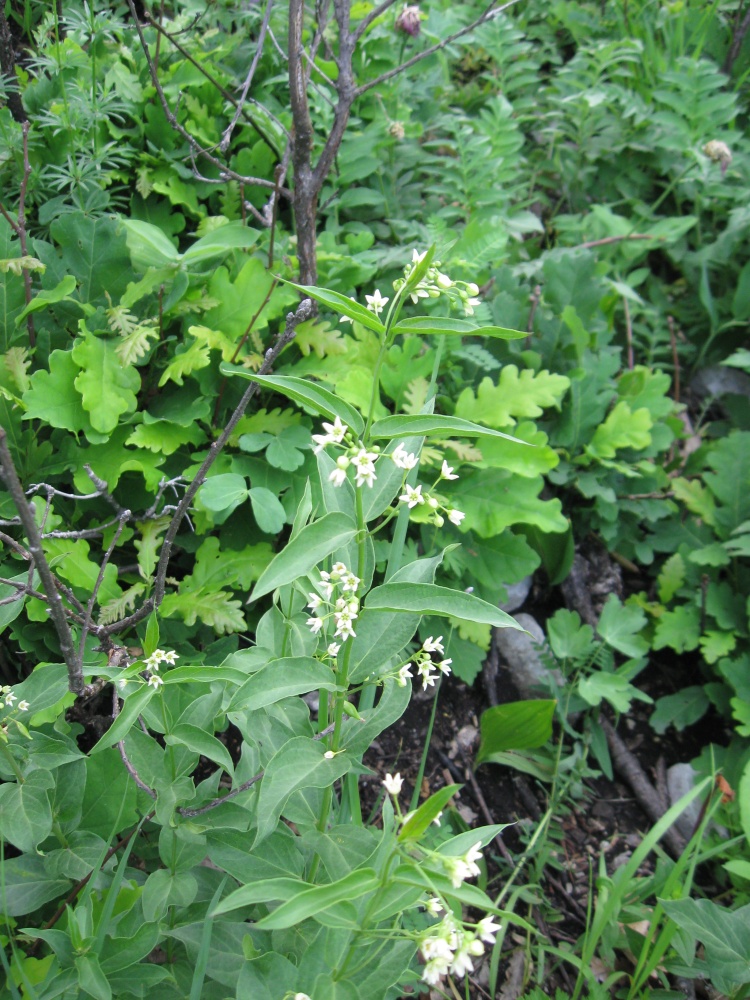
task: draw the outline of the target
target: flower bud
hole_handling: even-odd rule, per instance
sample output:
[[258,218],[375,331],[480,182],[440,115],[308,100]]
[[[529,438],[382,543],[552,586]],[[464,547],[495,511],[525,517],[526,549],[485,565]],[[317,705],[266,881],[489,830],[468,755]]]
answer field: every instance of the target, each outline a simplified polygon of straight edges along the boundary
[[388,128],[388,134],[399,142],[405,138],[405,129],[403,123],[399,121],[392,121]]
[[479,288],[477,284],[472,282],[466,283],[466,290],[468,295],[473,297],[477,296],[479,292]]
[[732,154],[728,146],[724,142],[717,140],[711,140],[703,146],[703,153],[712,161],[720,164],[722,176],[724,175],[728,167],[732,161]]
[[406,5],[396,19],[395,26],[396,30],[401,31],[413,37],[419,36],[421,25],[421,15],[418,5]]
[[345,455],[341,455],[336,459],[336,464],[340,469],[345,470],[347,469],[350,463],[350,459]]

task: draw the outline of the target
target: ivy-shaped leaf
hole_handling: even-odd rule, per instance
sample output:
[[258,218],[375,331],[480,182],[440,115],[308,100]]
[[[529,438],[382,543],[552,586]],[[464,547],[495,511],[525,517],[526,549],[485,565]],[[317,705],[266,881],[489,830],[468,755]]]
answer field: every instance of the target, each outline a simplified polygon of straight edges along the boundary
[[137,403],[136,393],[140,390],[141,380],[137,371],[131,367],[123,368],[117,354],[115,342],[108,338],[97,337],[87,332],[86,337],[74,345],[72,352],[73,360],[83,370],[75,377],[75,387],[81,393],[84,409],[88,412],[92,427],[104,435],[116,429],[120,417],[135,410]]
[[514,426],[517,418],[534,418],[540,416],[545,408],[558,405],[571,383],[567,377],[551,373],[545,370],[538,372],[526,369],[519,372],[517,366],[510,364],[502,368],[496,385],[490,377],[485,377],[480,384],[475,395],[471,388],[464,389],[457,401],[455,415],[494,428]]
[[668,647],[680,653],[696,649],[699,645],[700,631],[700,614],[698,608],[686,605],[682,605],[671,611],[664,612],[657,622],[654,636],[653,649],[656,650]]

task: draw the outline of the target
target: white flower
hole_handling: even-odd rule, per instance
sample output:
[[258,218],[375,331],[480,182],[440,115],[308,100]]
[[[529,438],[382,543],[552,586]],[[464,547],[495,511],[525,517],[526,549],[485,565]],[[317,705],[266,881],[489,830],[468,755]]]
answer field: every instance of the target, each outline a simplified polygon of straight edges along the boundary
[[332,423],[323,422],[323,427],[326,432],[325,434],[320,434],[312,435],[312,439],[317,443],[313,450],[314,454],[317,454],[325,448],[328,444],[335,443],[339,444],[343,441],[348,429],[347,425],[344,425],[337,415]]
[[451,666],[452,661],[451,657],[438,662],[436,665],[438,670],[439,670],[445,675],[449,675],[451,672]]
[[457,474],[453,474],[453,467],[450,467],[445,460],[443,460],[441,470],[441,479],[450,480],[455,480],[459,478]]
[[450,962],[453,958],[453,949],[447,939],[439,934],[444,930],[444,921],[433,929],[439,932],[422,940],[420,948],[422,955],[426,961],[436,958],[441,957],[446,959]]
[[449,970],[456,976],[463,977],[469,972],[473,971],[473,964],[467,948],[462,946],[455,954]]
[[390,299],[384,296],[383,298],[378,288],[376,289],[373,295],[366,295],[367,308],[378,316]]
[[347,477],[346,469],[337,465],[328,476],[328,481],[333,483],[337,488],[342,486]]
[[405,488],[406,490],[405,494],[399,498],[401,502],[407,503],[409,509],[425,503],[425,499],[422,495],[422,486],[413,487],[407,484]]
[[476,930],[477,936],[487,943],[493,944],[497,933],[502,929],[502,925],[493,923],[492,916],[489,915],[478,922]]
[[438,674],[432,672],[432,664],[430,660],[425,660],[418,663],[417,668],[419,675],[422,680],[423,690],[426,690],[428,686],[434,686]]
[[5,703],[6,707],[12,707],[13,703],[17,700],[17,696],[11,692],[8,692],[5,697]]
[[443,639],[442,635],[436,639],[431,636],[424,641],[422,648],[425,652],[437,652],[442,655],[444,652],[444,648],[442,643]]
[[144,661],[145,667],[152,671],[158,671],[160,664],[164,658],[164,651],[157,649]]
[[383,781],[383,784],[390,795],[397,797],[401,792],[403,781],[399,773],[392,775],[388,773]]
[[355,483],[359,487],[366,483],[371,488],[376,479],[374,462],[378,459],[377,453],[369,452],[362,447],[355,456],[351,460],[356,469],[356,476]]
[[463,862],[471,872],[472,876],[476,876],[480,874],[480,868],[474,863],[478,860],[482,859],[483,856],[480,848],[482,847],[481,841],[477,841],[462,858]]
[[398,686],[405,687],[407,683],[407,678],[411,678],[412,676],[410,669],[412,663],[408,663],[400,668],[396,679]]
[[471,297],[464,301],[464,312],[466,316],[470,316],[474,314],[474,308],[480,305],[481,300],[475,297]]
[[163,661],[170,665],[174,665],[179,656],[175,651],[171,650],[167,651],[163,654]]
[[347,592],[356,593],[362,581],[351,571],[348,571],[342,575],[341,582],[343,593]]
[[436,826],[441,826],[441,818],[443,813],[442,810],[441,810],[432,821]]
[[465,513],[456,509],[452,509],[447,512],[448,519],[456,526],[460,525],[465,517]]
[[164,684],[164,679],[157,674],[152,674],[148,681],[148,685],[153,687],[157,689]]
[[324,624],[324,620],[321,617],[313,616],[307,619],[306,624],[311,630],[313,634],[317,634],[322,628]]
[[420,263],[424,258],[426,254],[426,251],[420,254],[416,249],[413,249],[412,256],[412,264],[415,265]]
[[308,595],[310,599],[306,606],[314,611],[318,608],[324,603],[322,599],[318,594],[314,593],[309,593]]
[[25,700],[21,700],[18,704],[18,710],[25,712],[29,710],[30,706],[29,702]]
[[398,468],[409,470],[415,467],[418,460],[416,455],[411,453],[407,453],[401,441],[391,454],[391,458]]
[[347,567],[343,562],[339,561],[333,565],[330,577],[334,582],[339,582],[341,576],[349,572]]
[[335,643],[331,642],[327,648],[327,655],[332,657],[336,657],[340,649],[340,644]]
[[436,897],[430,897],[425,904],[425,908],[428,914],[432,916],[438,916],[443,909],[441,901]]
[[352,617],[356,619],[357,615],[351,616],[343,612],[342,614],[335,616],[337,628],[334,634],[334,638],[341,638],[342,642],[351,637],[356,637],[352,624]]
[[422,973],[422,980],[431,985],[437,985],[442,977],[448,973],[450,966],[450,961],[447,957],[439,956],[427,962]]
[[[352,323],[353,319],[347,316],[340,316],[340,322]],[[298,994],[295,1000],[299,1000],[300,997],[307,996],[302,994]],[[350,300],[356,303],[356,298],[350,295]]]

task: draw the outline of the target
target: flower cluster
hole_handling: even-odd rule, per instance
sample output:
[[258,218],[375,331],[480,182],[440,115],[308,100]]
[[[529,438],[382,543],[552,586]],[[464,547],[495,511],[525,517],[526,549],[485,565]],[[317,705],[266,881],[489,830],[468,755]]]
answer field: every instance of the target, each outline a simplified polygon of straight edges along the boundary
[[[435,260],[420,281],[411,289],[410,294],[413,304],[424,298],[435,299],[446,293],[453,304],[460,304],[466,316],[474,315],[474,308],[480,304],[478,285],[473,282],[465,282],[451,279],[448,275],[440,271],[440,261]],[[410,278],[414,269],[423,259],[426,254],[413,250],[411,264],[404,268],[404,278],[394,280],[394,289],[398,292]]]
[[379,457],[379,448],[375,446],[368,450],[348,433],[348,427],[336,415],[333,424],[324,422],[323,427],[326,433],[311,435],[315,445],[312,451],[317,454],[329,445],[336,445],[346,449],[337,459],[335,468],[328,477],[335,487],[341,487],[347,477],[347,471],[351,465],[355,472],[355,483],[358,488],[365,485],[371,488],[376,480],[375,463]]
[[166,651],[157,648],[149,657],[144,660],[145,667],[152,672],[158,672],[160,667],[161,663],[166,663],[170,665],[174,665],[179,656],[174,650]]
[[[361,582],[359,578],[342,563],[338,562],[334,564],[330,573],[325,571],[320,572],[320,589],[324,596],[310,592],[308,606],[313,614],[305,622],[314,634],[318,634],[323,628],[327,619],[333,617],[335,625],[334,638],[339,638],[341,643],[332,642],[327,649],[327,654],[334,657],[338,654],[341,644],[351,637],[357,637],[352,624],[358,618],[359,604],[356,594]],[[341,590],[339,596],[335,597],[337,590]]]
[[[428,492],[424,492],[421,484],[414,486],[406,484],[404,494],[399,497],[400,502],[407,504],[409,509],[419,506],[425,505],[431,512],[430,520],[438,527],[442,527],[445,522],[443,514],[455,525],[459,526],[466,515],[460,510],[443,504],[437,497]],[[410,470],[416,465],[417,457],[413,454],[407,453],[401,441],[391,454],[391,458],[398,467],[405,470]],[[438,478],[432,488],[433,490],[441,480],[455,480],[459,478],[454,472],[452,467],[444,460]]]
[[12,708],[15,706],[18,711],[24,712],[29,711],[30,707],[28,701],[24,700],[18,701],[17,707],[15,704],[17,700],[17,696],[13,692],[10,686],[5,685],[0,688],[0,699],[6,708]]
[[[484,942],[492,944],[501,926],[497,924],[488,916],[480,920],[473,931],[467,929],[448,912],[441,922],[430,929],[430,933],[420,940],[420,951],[426,963],[421,978],[430,985],[437,985],[442,977],[450,973],[459,977],[463,977],[474,969],[473,959],[484,954]],[[428,912],[433,913],[440,906],[439,901],[430,899],[427,905]]]
[[[442,644],[443,636],[434,637],[430,636],[424,642],[420,650],[415,654],[414,661],[418,675],[422,681],[423,689],[434,685],[440,674],[447,675],[451,673],[452,658],[443,659],[435,663],[429,654],[435,652],[444,656],[444,648]],[[412,663],[408,662],[400,668],[396,679],[399,686],[406,686],[406,678],[412,678],[411,668]]]

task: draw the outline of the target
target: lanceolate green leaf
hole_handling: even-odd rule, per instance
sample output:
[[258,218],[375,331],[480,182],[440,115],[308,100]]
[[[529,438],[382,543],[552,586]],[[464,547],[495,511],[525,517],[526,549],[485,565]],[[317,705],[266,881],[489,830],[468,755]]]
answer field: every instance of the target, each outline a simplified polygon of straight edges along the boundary
[[52,304],[70,299],[76,288],[76,280],[74,276],[68,274],[54,289],[44,290],[38,293],[29,304],[16,318],[16,325],[20,324],[29,314],[40,311]]
[[220,765],[232,776],[234,772],[233,762],[227,749],[221,741],[214,736],[196,726],[188,724],[178,724],[165,738],[166,745],[183,745]]
[[149,703],[156,692],[154,687],[144,684],[142,688],[126,699],[120,712],[113,724],[92,749],[89,753],[94,754],[110,747],[124,739],[133,724]]
[[335,675],[330,667],[311,657],[302,656],[274,659],[250,677],[237,691],[226,711],[256,710],[291,696],[302,694],[321,688],[332,691],[336,689]]
[[281,904],[278,908],[257,923],[258,929],[273,930],[288,928],[308,918],[312,918],[342,900],[354,900],[377,888],[381,883],[374,869],[364,868],[351,873],[336,882],[311,888],[305,889],[293,898]]
[[529,335],[525,332],[496,326],[484,326],[478,327],[466,319],[433,317],[409,317],[400,320],[392,329],[394,334],[415,335],[439,335],[478,336],[509,340],[523,339]]
[[293,376],[261,376],[243,369],[223,363],[220,367],[224,375],[237,375],[271,389],[331,420],[337,416],[359,436],[362,432],[365,423],[358,411],[324,387],[311,381]]
[[493,605],[471,594],[431,584],[387,583],[372,590],[368,595],[365,603],[367,608],[432,615],[456,617],[463,620],[495,626],[513,628],[523,631],[522,627],[509,615]]
[[218,256],[222,256],[232,249],[248,249],[256,244],[260,235],[258,231],[251,229],[239,222],[234,222],[223,226],[200,239],[181,256],[181,263],[185,266],[190,266]]
[[418,840],[439,815],[450,800],[462,786],[453,784],[443,787],[428,798],[413,814],[404,824],[399,834],[399,840]]
[[385,327],[375,315],[359,303],[337,292],[315,286],[298,285],[292,282],[286,282],[305,295],[327,306],[333,311],[357,321],[367,328],[381,335],[385,333]]
[[552,700],[528,700],[495,706],[486,710],[481,716],[481,744],[476,760],[477,765],[488,759],[495,753],[516,750],[536,749],[544,745],[549,739],[552,733],[552,721],[556,702]]
[[528,444],[519,439],[506,434],[457,417],[428,414],[416,414],[412,415],[396,415],[385,417],[375,422],[371,429],[371,438],[393,438],[407,435],[480,437],[484,436],[505,438],[521,444]]
[[257,808],[258,823],[254,845],[259,844],[275,830],[280,816],[289,797],[298,789],[326,787],[345,774],[351,767],[351,758],[344,752],[332,758],[325,758],[326,746],[308,737],[299,736],[287,741],[268,762],[261,784]]
[[285,584],[289,583],[310,571],[322,560],[352,539],[356,533],[356,524],[346,515],[339,512],[332,512],[303,528],[299,533],[281,552],[277,554],[261,575],[249,599],[249,603]]

